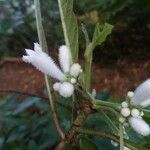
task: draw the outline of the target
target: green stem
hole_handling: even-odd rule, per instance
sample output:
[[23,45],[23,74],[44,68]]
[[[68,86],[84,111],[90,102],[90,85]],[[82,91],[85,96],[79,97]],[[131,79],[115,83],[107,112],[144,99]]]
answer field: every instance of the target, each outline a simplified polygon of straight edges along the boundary
[[70,48],[70,44],[69,41],[67,34],[67,29],[64,16],[63,11],[61,5],[61,0],[58,0],[58,3],[60,14],[62,26],[64,35],[66,45]]
[[120,150],[124,150],[124,143],[123,130],[123,126],[124,125],[120,124]]
[[87,47],[85,51],[84,58],[85,56],[85,60],[84,75],[84,87],[87,92],[91,91],[90,90],[91,80],[91,68],[93,56],[93,52],[92,54],[93,50],[93,45],[91,42]]
[[[40,5],[40,1],[38,0],[34,0],[34,1],[36,8],[35,10],[36,20],[38,35],[40,44],[43,50],[48,53],[48,49],[46,40],[45,35],[42,24],[41,14]],[[55,126],[59,135],[60,135],[61,139],[64,139],[65,137],[65,136],[60,126],[57,116],[55,106],[53,100],[53,96],[51,92],[51,88],[50,88],[52,84],[51,85],[51,80],[49,79],[47,75],[43,75],[45,76],[45,81],[48,94],[50,104],[52,115],[53,120],[55,124]]]
[[[97,136],[108,138],[113,140],[117,142],[118,144],[119,142],[119,137],[116,135],[109,132],[103,131],[98,130],[98,131],[87,129],[82,128],[78,128],[77,132],[81,133],[81,134]],[[133,150],[139,150],[139,146],[138,144],[137,148],[135,144],[130,142],[127,140],[125,140],[125,146]],[[148,149],[144,149],[142,150],[146,150]]]

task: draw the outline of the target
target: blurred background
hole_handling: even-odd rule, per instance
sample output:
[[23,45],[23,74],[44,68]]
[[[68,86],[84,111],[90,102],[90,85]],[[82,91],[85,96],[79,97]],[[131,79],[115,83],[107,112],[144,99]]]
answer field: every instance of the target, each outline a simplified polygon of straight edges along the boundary
[[[43,74],[34,68],[32,65],[22,62],[21,57],[25,53],[24,49],[27,48],[33,49],[33,42],[38,42],[35,19],[33,0],[0,0],[0,149],[5,150],[43,150],[54,149],[60,140],[53,123],[47,97],[45,90],[45,84]],[[80,63],[84,64],[83,55],[85,47],[84,35],[81,30],[81,23],[85,24],[90,37],[92,36],[96,22],[102,23],[107,22],[114,25],[113,32],[101,46],[97,46],[94,52],[94,59],[92,73],[92,88],[97,90],[97,99],[114,101],[123,100],[129,90],[134,90],[141,82],[150,77],[150,0],[74,0],[74,11],[77,17],[79,26],[80,59]],[[56,0],[41,0],[42,14],[43,23],[48,45],[50,55],[57,61],[57,50],[60,45],[64,43],[64,39],[60,19],[58,8]],[[76,149],[83,145],[85,150],[95,150],[99,149],[112,150],[119,150],[119,147],[113,147],[111,139],[80,135],[79,140],[72,149]],[[71,109],[72,101],[58,97],[56,102],[59,121],[64,132],[67,132],[71,125]],[[110,124],[105,123],[103,114],[96,113],[90,116],[85,123],[85,127],[95,130],[111,131]],[[143,145],[149,149],[150,145],[150,137],[142,137],[138,135],[129,128],[127,132],[131,141],[137,144]],[[113,114],[108,114],[112,121],[118,126],[118,118],[114,117]]]
[[[91,38],[92,36],[95,24],[98,22],[102,23],[107,22],[115,26],[114,27],[113,33],[108,37],[106,42],[102,45],[97,47],[94,52],[94,58],[93,73],[98,75],[93,77],[93,88],[99,91],[109,91],[115,96],[124,96],[128,90],[132,90],[141,82],[150,76],[150,35],[150,0],[128,0],[124,1],[120,0],[88,0],[82,1],[78,0],[74,0],[74,11],[78,18],[80,37],[79,41],[80,43],[80,51],[83,52],[85,47],[85,43],[83,34],[81,30],[81,23],[84,23]],[[43,78],[41,74],[29,65],[20,62],[19,59],[24,53],[24,48],[33,48],[33,42],[38,42],[35,19],[33,0],[0,0],[0,57],[1,61],[0,72],[1,79],[0,80],[0,89],[21,89],[25,91],[29,89],[33,92],[40,92],[43,87]],[[56,0],[41,0],[43,23],[50,53],[56,58],[58,46],[64,43],[64,39],[62,31],[58,8]],[[83,55],[80,56],[81,62],[83,62]]]

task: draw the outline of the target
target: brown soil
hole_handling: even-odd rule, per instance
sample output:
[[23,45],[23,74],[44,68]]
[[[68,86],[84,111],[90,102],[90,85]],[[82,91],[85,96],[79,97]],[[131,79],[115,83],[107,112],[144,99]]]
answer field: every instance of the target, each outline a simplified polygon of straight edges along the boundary
[[[93,76],[92,87],[96,89],[98,91],[109,91],[114,95],[112,96],[122,97],[126,95],[127,91],[132,90],[134,90],[137,85],[146,79],[150,77],[150,61],[144,61],[144,60],[139,62],[119,61],[118,63],[111,65],[93,64],[93,67],[92,72]],[[24,92],[26,92],[34,94],[42,95],[44,87],[44,78],[42,73],[41,73],[32,66],[28,64],[26,64],[20,60],[18,61],[6,62],[0,65],[0,90],[16,90]],[[0,93],[1,97],[5,93]]]

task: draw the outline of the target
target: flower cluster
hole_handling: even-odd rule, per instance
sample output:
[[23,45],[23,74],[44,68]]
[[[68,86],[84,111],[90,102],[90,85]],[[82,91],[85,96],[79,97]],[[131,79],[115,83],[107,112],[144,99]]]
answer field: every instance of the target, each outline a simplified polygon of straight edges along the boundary
[[122,116],[119,119],[119,121],[125,125],[127,125],[127,121],[133,129],[138,133],[144,136],[146,136],[150,134],[150,128],[148,124],[142,118],[144,114],[140,107],[146,107],[150,105],[150,79],[148,79],[138,87],[137,88],[135,91],[136,92],[128,92],[127,96],[127,100],[123,102],[122,101],[121,108],[121,112],[120,112]]
[[26,49],[25,50],[27,55],[24,55],[22,59],[26,62],[29,63],[30,63],[34,66],[39,70],[45,74],[49,75],[53,78],[58,80],[60,82],[56,82],[53,86],[54,90],[59,92],[60,95],[64,97],[69,97],[73,94],[74,90],[74,85],[79,75],[82,71],[81,67],[78,63],[74,63],[73,65],[71,53],[69,48],[65,45],[61,46],[59,49],[59,61],[61,68],[61,69],[56,65],[52,58],[42,51],[41,47],[38,43],[34,43],[34,50]]

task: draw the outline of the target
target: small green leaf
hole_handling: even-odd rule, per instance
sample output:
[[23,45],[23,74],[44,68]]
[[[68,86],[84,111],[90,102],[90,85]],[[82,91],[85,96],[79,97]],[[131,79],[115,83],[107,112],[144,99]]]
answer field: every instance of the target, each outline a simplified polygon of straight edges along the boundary
[[98,149],[95,143],[93,143],[90,139],[86,138],[82,138],[81,140],[80,138],[80,150],[98,150]]
[[78,29],[77,20],[73,11],[73,0],[58,0],[58,2],[60,13],[62,24],[66,45],[70,47],[72,55],[74,61],[77,61],[78,55]]
[[35,97],[30,97],[24,100],[24,101],[17,105],[16,109],[13,111],[13,115],[15,115],[21,112],[23,112],[23,111],[31,106],[39,100],[39,98]]
[[113,26],[107,23],[103,24],[105,25],[96,24],[95,31],[93,37],[92,44],[93,42],[93,47],[97,46],[95,45],[100,45],[101,44],[106,40],[107,36],[111,34],[113,27]]

